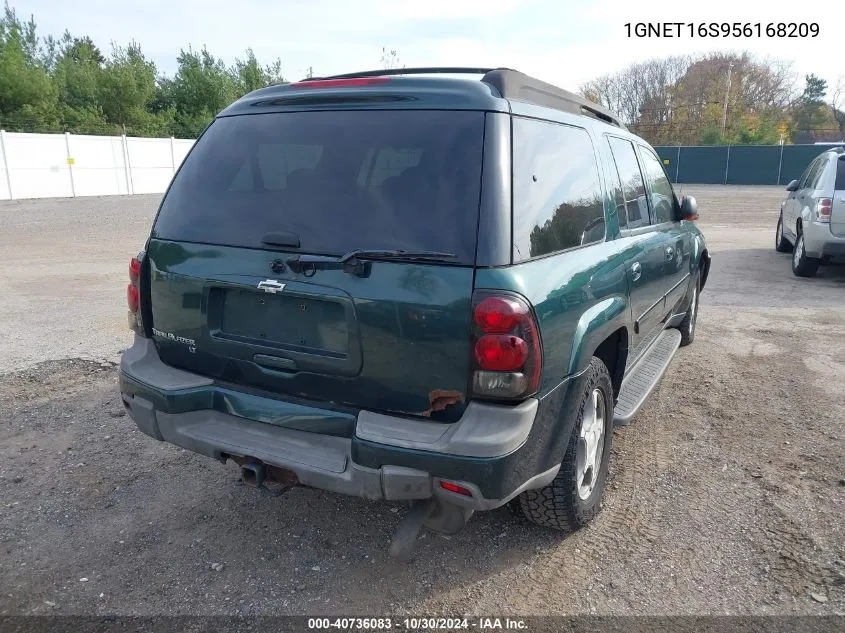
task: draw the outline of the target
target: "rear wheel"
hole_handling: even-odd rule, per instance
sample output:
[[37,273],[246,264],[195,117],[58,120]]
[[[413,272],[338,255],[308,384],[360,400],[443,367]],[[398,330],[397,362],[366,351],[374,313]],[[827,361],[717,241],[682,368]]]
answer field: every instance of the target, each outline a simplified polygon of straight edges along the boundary
[[805,250],[803,231],[799,231],[797,237],[792,259],[792,270],[795,275],[801,277],[812,277],[816,274],[820,261],[818,258],[808,257]]
[[782,216],[780,216],[777,224],[775,240],[776,251],[783,253],[789,252],[792,248],[791,243],[783,236],[783,225]]
[[560,470],[551,484],[539,489],[526,491],[518,497],[523,515],[529,520],[542,526],[569,532],[574,531],[590,522],[599,513],[601,497],[605,486],[610,455],[613,424],[613,390],[610,375],[605,365],[599,358],[592,357],[578,414]]

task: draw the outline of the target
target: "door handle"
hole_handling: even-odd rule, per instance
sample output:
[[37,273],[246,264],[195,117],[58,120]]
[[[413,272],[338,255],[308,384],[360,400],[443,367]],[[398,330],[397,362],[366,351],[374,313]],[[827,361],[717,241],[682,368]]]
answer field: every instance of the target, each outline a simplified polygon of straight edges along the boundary
[[634,282],[638,281],[640,279],[642,272],[641,265],[638,261],[632,264],[631,269],[632,278]]

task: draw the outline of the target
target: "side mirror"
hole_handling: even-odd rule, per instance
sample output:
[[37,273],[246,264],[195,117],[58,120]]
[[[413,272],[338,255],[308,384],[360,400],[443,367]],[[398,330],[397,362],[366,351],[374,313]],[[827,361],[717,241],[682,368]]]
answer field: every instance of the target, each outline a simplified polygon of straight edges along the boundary
[[798,190],[799,182],[798,180],[793,180],[787,185],[786,190],[790,192],[793,192]]
[[695,198],[689,195],[685,195],[682,200],[681,205],[681,217],[683,220],[692,221],[697,220],[699,216],[697,209],[697,203]]

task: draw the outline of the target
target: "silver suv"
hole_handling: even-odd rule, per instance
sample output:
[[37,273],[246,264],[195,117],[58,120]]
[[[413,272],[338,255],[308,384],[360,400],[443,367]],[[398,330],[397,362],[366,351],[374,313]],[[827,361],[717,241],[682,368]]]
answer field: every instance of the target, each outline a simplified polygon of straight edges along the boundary
[[793,251],[792,268],[794,274],[803,277],[814,277],[820,263],[832,260],[845,260],[845,148],[838,147],[824,152],[812,161],[799,180],[793,180],[786,188],[789,194],[782,204],[776,232],[776,251],[781,252]]

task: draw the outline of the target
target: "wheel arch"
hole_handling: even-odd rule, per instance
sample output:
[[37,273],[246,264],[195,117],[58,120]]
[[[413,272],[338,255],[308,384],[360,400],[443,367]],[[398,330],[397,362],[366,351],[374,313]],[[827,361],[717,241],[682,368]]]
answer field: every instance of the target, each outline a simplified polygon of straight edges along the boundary
[[572,352],[568,368],[568,374],[575,374],[587,368],[593,355],[600,358],[606,365],[610,373],[615,395],[618,395],[625,369],[630,341],[629,331],[626,317],[629,311],[628,301],[621,296],[614,296],[597,303],[583,313],[576,326],[573,337]]
[[709,274],[711,266],[711,257],[708,249],[706,248],[702,251],[702,255],[699,262],[700,278],[699,292],[703,289],[706,284]]

